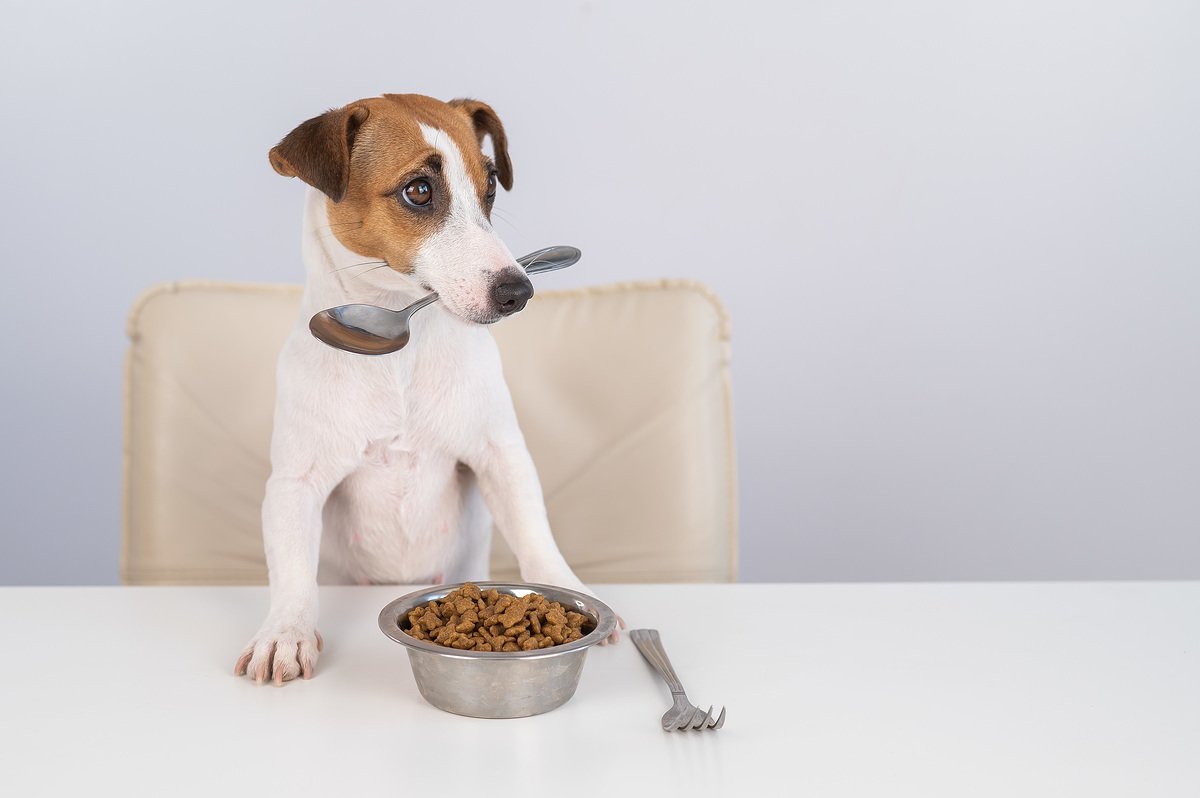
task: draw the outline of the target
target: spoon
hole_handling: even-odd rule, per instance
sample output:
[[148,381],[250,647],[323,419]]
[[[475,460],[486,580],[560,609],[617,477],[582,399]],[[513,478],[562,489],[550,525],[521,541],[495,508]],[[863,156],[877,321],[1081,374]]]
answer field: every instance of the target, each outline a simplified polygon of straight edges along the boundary
[[[399,310],[393,310],[366,304],[348,304],[320,311],[310,319],[309,327],[312,334],[327,345],[348,352],[367,355],[381,355],[399,350],[409,342],[411,333],[409,320],[415,312],[437,300],[438,294],[432,293]],[[582,257],[579,249],[568,246],[555,246],[536,251],[517,259],[517,263],[530,275],[563,269],[576,263]]]

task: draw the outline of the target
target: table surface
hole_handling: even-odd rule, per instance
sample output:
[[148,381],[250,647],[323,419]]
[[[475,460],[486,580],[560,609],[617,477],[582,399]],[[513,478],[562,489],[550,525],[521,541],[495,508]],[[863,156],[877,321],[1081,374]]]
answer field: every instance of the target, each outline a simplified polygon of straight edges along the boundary
[[0,652],[0,789],[10,795],[108,794],[141,795],[375,795],[479,788],[495,795],[758,795],[1069,796],[1200,796],[1200,583],[725,585],[599,585],[596,591],[634,626],[657,628],[693,700],[728,705],[727,726],[717,733],[663,733],[658,724],[670,695],[628,640],[591,651],[575,698],[547,715],[513,720],[479,720],[442,713],[419,697],[403,650],[378,632],[376,613],[405,587],[322,587],[320,627],[327,643],[314,679],[275,688],[232,676],[234,659],[267,610],[265,587],[0,588],[4,634]]

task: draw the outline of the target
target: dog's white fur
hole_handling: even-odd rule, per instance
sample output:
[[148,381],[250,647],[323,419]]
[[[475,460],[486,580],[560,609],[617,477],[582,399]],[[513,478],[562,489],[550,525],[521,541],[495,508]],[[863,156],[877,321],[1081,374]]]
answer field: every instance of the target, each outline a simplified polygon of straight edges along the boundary
[[[270,477],[263,507],[263,531],[270,578],[270,611],[237,663],[259,681],[273,677],[277,683],[310,673],[317,658],[318,562],[321,582],[425,583],[487,578],[492,516],[517,558],[523,579],[585,590],[552,539],[539,481],[516,418],[495,342],[486,326],[470,322],[487,306],[490,284],[498,272],[519,268],[488,222],[463,166],[463,156],[448,135],[422,124],[425,139],[442,153],[453,207],[442,227],[421,245],[411,276],[381,267],[341,245],[329,227],[325,194],[309,188],[303,222],[303,256],[308,276],[298,319],[279,356]],[[400,308],[429,292],[425,285],[437,290],[442,300],[414,317],[411,343],[397,353],[376,357],[345,353],[317,341],[308,330],[308,319],[322,309],[357,302]]]

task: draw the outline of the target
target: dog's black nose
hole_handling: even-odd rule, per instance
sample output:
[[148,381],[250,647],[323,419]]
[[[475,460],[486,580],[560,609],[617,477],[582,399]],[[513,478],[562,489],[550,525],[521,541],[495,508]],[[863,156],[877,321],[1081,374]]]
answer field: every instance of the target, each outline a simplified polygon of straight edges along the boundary
[[522,310],[534,292],[533,286],[523,274],[510,275],[504,275],[491,287],[491,296],[499,313],[503,316],[507,316]]

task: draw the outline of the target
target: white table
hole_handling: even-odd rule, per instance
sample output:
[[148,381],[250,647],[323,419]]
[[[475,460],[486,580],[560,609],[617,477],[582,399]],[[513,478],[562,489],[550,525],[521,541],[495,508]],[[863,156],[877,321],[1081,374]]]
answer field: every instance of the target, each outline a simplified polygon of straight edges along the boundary
[[[1070,584],[600,586],[597,591],[633,625],[657,627],[693,699],[729,706],[727,725],[719,733],[663,733],[657,724],[669,694],[629,642],[591,651],[577,695],[559,710],[534,718],[491,722],[448,715],[424,703],[415,688],[404,651],[377,631],[376,612],[406,588],[322,588],[321,628],[327,644],[314,680],[262,688],[232,675],[233,660],[267,608],[264,588],[0,588],[0,792],[6,795],[335,796],[462,794],[477,787],[495,795],[640,796],[644,795],[945,796],[1200,796],[1200,583],[1080,583]],[[726,629],[724,644],[710,642],[710,618]]]

